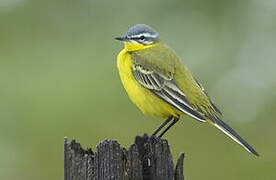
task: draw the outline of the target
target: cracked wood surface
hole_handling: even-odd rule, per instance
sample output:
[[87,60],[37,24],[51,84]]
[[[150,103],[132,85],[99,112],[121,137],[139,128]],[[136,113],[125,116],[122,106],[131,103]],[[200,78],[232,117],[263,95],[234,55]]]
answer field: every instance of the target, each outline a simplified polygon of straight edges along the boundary
[[142,136],[137,136],[134,143],[127,149],[123,147],[115,140],[106,140],[99,143],[95,152],[90,149],[84,150],[81,145],[74,140],[71,141],[66,138],[64,140],[64,172],[65,180],[184,180],[183,169],[184,154],[182,153],[178,159],[175,168],[173,163],[173,159],[167,140],[155,137],[150,139],[147,135]]

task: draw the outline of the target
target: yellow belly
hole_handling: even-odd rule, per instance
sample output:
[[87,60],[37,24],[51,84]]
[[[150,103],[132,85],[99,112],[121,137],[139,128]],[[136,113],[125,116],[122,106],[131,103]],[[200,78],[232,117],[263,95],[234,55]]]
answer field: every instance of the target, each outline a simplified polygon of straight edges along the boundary
[[132,60],[130,55],[124,50],[122,50],[119,54],[117,60],[117,65],[122,83],[129,97],[132,101],[133,103],[137,105],[142,112],[149,115],[163,118],[167,118],[170,116],[178,116],[182,113],[159,98],[155,95],[149,90],[145,88],[137,81],[133,75],[132,70]]

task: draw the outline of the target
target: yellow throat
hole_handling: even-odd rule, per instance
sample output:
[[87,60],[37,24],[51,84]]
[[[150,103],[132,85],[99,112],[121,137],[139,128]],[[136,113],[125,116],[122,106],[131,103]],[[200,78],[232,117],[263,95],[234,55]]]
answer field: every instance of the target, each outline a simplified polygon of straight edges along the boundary
[[149,45],[144,45],[139,43],[133,42],[124,42],[125,50],[128,51],[134,51],[141,50],[153,47],[159,44],[160,43],[157,43]]

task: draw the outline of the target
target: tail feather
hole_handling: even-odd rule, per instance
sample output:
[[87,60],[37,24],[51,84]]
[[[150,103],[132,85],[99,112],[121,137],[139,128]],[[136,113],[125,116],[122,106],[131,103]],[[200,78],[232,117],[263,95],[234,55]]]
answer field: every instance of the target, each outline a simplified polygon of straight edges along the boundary
[[224,133],[236,142],[242,146],[249,152],[257,156],[259,156],[259,154],[255,151],[253,147],[248,144],[239,134],[234,131],[231,127],[221,120],[217,118],[214,122],[212,122],[213,125]]

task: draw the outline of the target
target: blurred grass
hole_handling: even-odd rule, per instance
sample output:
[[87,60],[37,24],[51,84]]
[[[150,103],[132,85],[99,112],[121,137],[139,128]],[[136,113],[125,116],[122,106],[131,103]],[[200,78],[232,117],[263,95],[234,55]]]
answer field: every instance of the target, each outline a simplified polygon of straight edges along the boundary
[[42,179],[63,179],[63,137],[75,138],[86,146],[94,147],[99,141],[108,138],[118,139],[123,145],[128,146],[137,134],[149,133],[160,124],[161,120],[144,116],[128,99],[120,83],[116,67],[116,55],[123,46],[113,40],[114,36],[122,34],[132,25],[138,23],[146,23],[157,29],[163,38],[183,59],[190,69],[206,88],[211,96],[225,114],[225,119],[261,153],[260,159],[253,157],[212,127],[194,121],[186,117],[167,134],[175,157],[182,151],[186,152],[186,177],[192,179],[267,179],[275,179],[274,171],[276,160],[275,128],[276,86],[275,58],[276,36],[275,13],[276,5],[275,1],[229,1],[201,0],[191,1],[148,1],[144,0],[134,3],[130,1],[98,1],[92,0],[72,1],[1,0],[0,5],[0,87],[0,179]]

